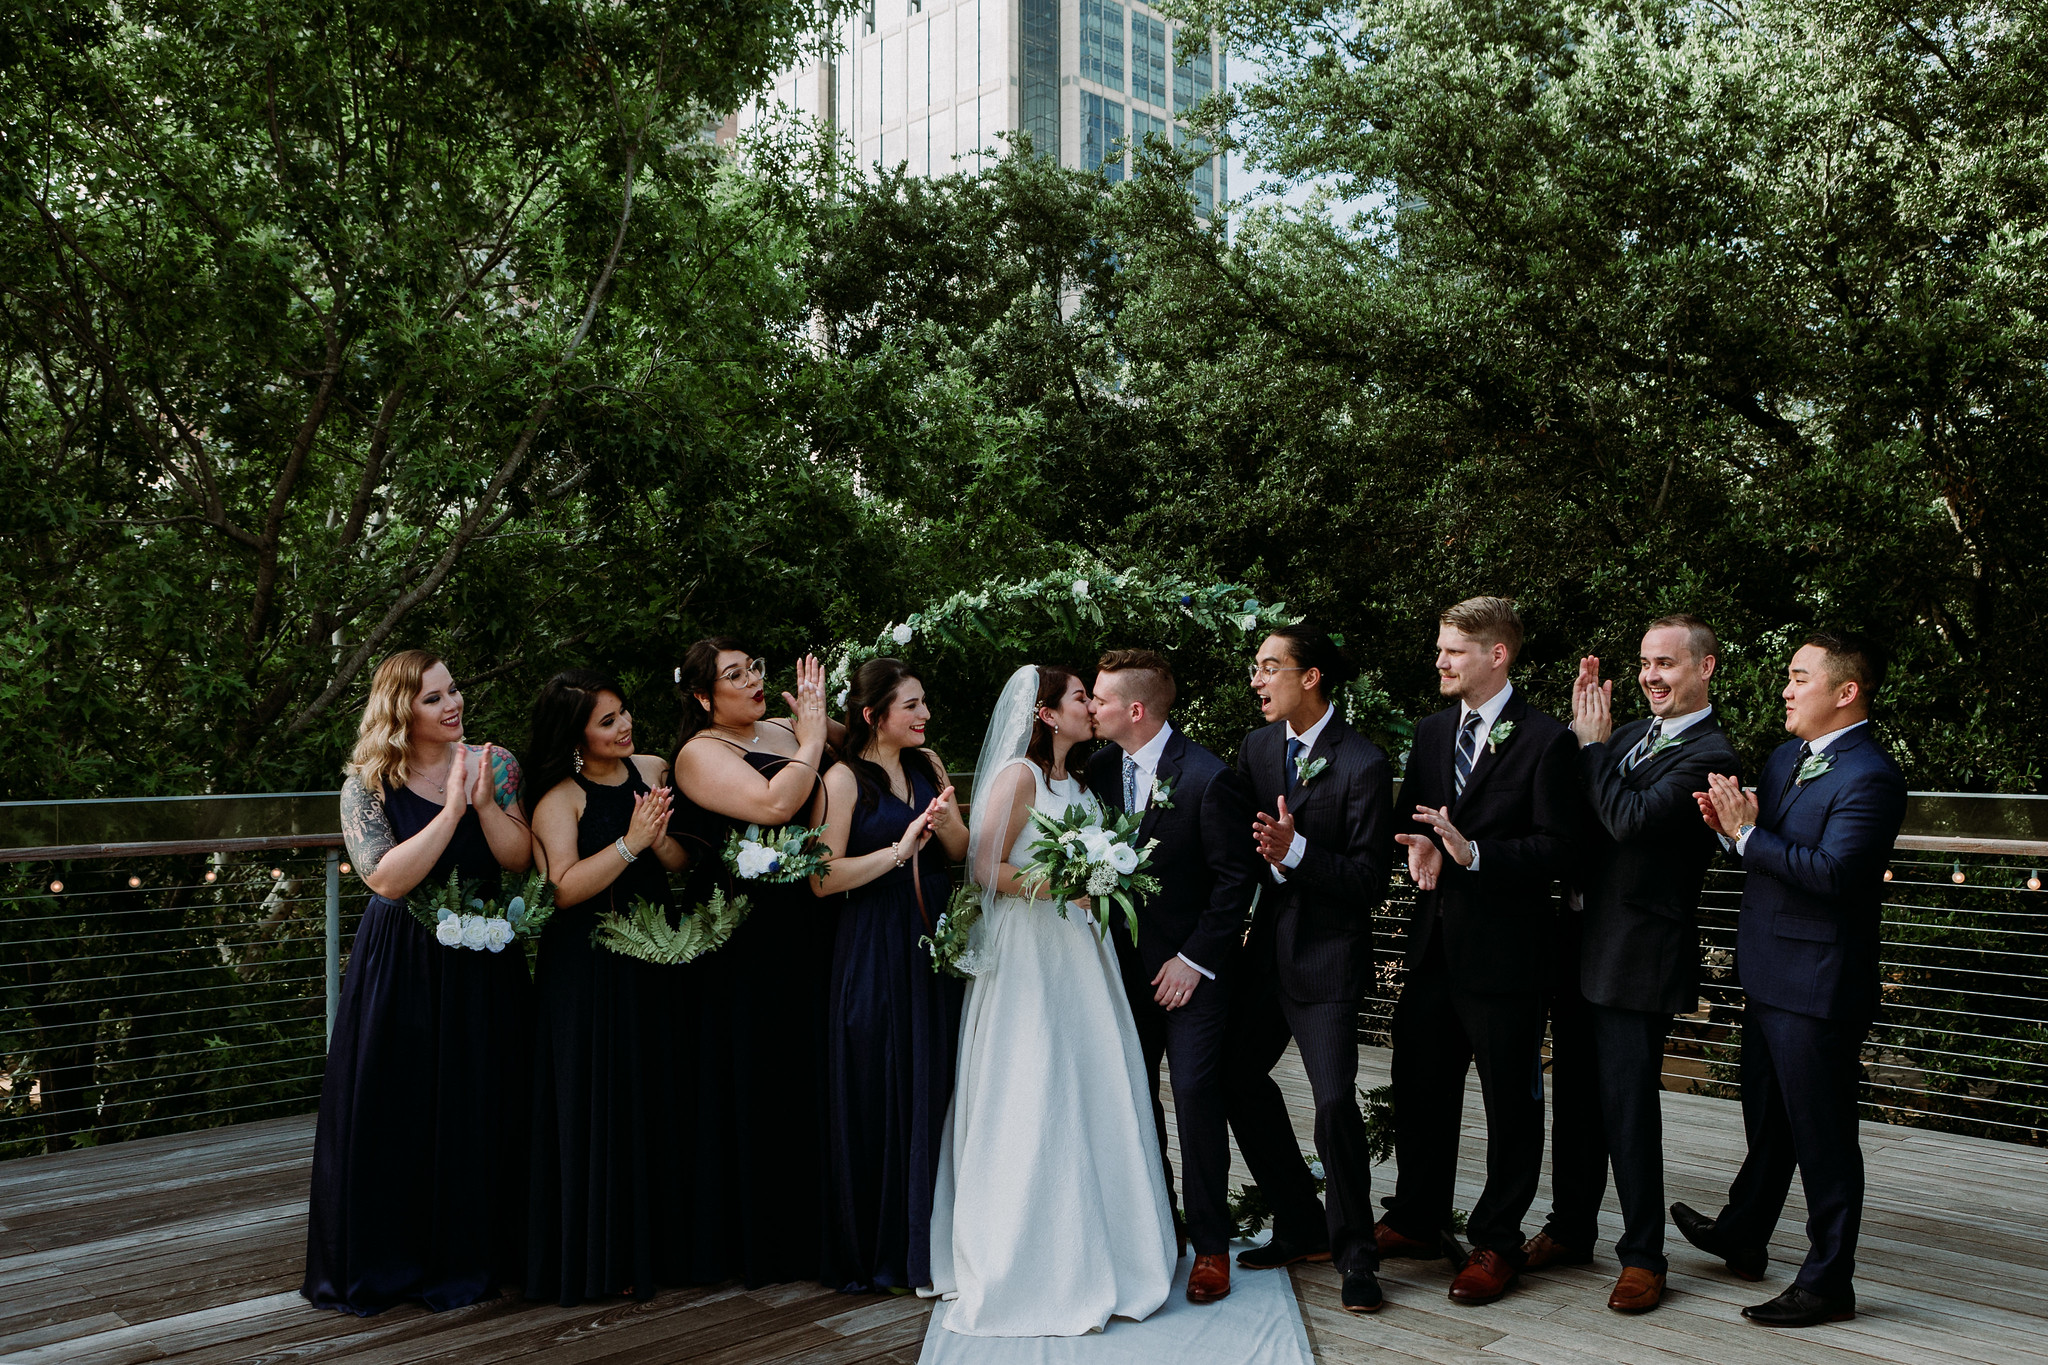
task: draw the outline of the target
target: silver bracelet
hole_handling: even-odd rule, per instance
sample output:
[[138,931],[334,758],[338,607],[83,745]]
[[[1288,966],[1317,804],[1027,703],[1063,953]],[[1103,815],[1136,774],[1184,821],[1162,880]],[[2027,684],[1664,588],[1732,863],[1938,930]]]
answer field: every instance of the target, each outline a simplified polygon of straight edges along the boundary
[[615,840],[614,846],[616,850],[627,864],[637,861],[638,856],[629,850],[622,836]]

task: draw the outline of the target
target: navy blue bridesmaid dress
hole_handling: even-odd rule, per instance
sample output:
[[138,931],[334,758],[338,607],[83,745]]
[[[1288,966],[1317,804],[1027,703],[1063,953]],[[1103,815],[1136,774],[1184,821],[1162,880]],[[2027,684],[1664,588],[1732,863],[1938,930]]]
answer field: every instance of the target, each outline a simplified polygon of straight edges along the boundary
[[[640,1300],[686,1279],[688,1133],[679,1116],[693,1079],[676,1045],[676,1017],[683,969],[651,965],[592,945],[597,915],[626,911],[637,898],[674,912],[668,874],[651,851],[629,864],[602,894],[573,906],[560,906],[541,933],[536,970],[537,1019],[526,1297],[566,1305],[628,1293]],[[586,805],[578,827],[578,859],[606,853],[629,827],[635,796],[650,790],[630,761],[625,782],[605,787],[576,774]]]
[[[824,1017],[833,938],[833,910],[803,883],[777,885],[736,879],[725,867],[722,854],[730,833],[748,823],[704,810],[679,791],[671,828],[687,842],[699,871],[692,884],[691,904],[703,903],[716,885],[749,898],[753,909],[725,945],[684,968],[689,981],[683,1031],[698,1068],[694,1128],[697,1178],[692,1200],[691,1279],[698,1284],[740,1278],[748,1287],[818,1278],[823,1260],[821,1210],[825,1175],[822,1140]],[[748,751],[745,760],[769,777],[792,759]]]
[[[315,1305],[365,1315],[411,1300],[440,1312],[488,1298],[523,1279],[525,1180],[533,996],[524,951],[517,943],[497,953],[441,945],[399,902],[372,895],[356,933],[343,980],[322,1086],[312,1173],[304,1296]],[[456,872],[487,899],[499,897],[500,871],[474,809],[469,809],[419,892],[428,895]],[[384,803],[393,834],[400,843],[426,827],[442,808],[404,787],[386,789]]]
[[[826,1062],[827,1201],[825,1285],[848,1292],[914,1289],[931,1284],[930,1230],[939,1149],[953,1086],[964,982],[935,972],[919,940],[946,906],[950,883],[947,857],[936,839],[928,841],[917,860],[917,886],[908,863],[842,896],[828,996]],[[913,802],[863,786],[849,828],[847,854],[852,857],[891,847],[936,794],[929,778],[906,765]]]

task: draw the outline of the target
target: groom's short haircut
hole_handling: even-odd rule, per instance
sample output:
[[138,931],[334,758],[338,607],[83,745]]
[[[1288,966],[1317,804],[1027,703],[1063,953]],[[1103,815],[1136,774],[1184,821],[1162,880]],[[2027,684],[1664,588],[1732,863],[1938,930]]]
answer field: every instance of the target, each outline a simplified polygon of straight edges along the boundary
[[1836,686],[1852,680],[1859,685],[1859,700],[1869,705],[1883,683],[1888,667],[1886,651],[1874,640],[1860,633],[1822,630],[1808,635],[1802,644],[1821,649],[1826,657],[1825,671],[1829,682]]
[[1718,640],[1712,628],[1697,616],[1680,613],[1661,617],[1649,623],[1644,634],[1660,629],[1675,628],[1687,631],[1688,649],[1695,665],[1710,657],[1718,658]]
[[1098,672],[1119,674],[1127,699],[1144,704],[1148,714],[1164,716],[1170,709],[1177,695],[1177,687],[1171,665],[1162,654],[1148,650],[1109,650],[1098,659]]
[[1511,666],[1518,655],[1524,639],[1523,623],[1513,601],[1501,597],[1481,596],[1465,600],[1446,610],[1440,618],[1440,623],[1454,628],[1489,647],[1497,643],[1507,646],[1508,662]]

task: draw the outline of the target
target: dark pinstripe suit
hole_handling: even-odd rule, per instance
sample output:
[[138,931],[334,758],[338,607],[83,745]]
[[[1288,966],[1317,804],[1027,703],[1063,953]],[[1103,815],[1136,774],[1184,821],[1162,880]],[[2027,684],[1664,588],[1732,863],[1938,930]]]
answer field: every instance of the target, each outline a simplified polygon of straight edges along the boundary
[[[1332,715],[1303,761],[1329,760],[1306,787],[1292,783],[1285,764],[1287,726],[1283,721],[1252,731],[1243,744],[1236,767],[1260,810],[1272,816],[1283,792],[1307,847],[1301,862],[1277,885],[1267,869],[1234,996],[1226,1083],[1230,1120],[1251,1174],[1276,1211],[1275,1236],[1300,1246],[1328,1246],[1340,1272],[1377,1269],[1366,1131],[1356,1101],[1357,1003],[1370,985],[1373,964],[1372,915],[1385,894],[1393,849],[1392,770],[1384,752]],[[1320,1207],[1282,1096],[1269,1074],[1292,1036],[1299,1047],[1316,1101],[1315,1141],[1328,1183],[1327,1209]]]

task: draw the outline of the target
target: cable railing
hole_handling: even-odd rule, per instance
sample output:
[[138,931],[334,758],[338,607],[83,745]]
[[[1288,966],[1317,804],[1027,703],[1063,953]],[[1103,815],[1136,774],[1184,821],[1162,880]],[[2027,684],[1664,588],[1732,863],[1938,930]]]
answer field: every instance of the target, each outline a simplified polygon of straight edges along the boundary
[[[352,931],[367,894],[340,851],[336,792],[101,802],[0,803],[0,1158],[313,1110]],[[1865,1117],[2048,1146],[2048,849],[2048,798],[1989,798],[1917,792],[1890,869],[1882,911],[1883,1010],[1865,1048]],[[1731,980],[1742,871],[1718,866],[1709,874],[1700,912],[1703,977],[1697,1008],[1675,1020],[1665,1053],[1667,1086],[1732,1097],[1739,1077],[1741,992]],[[1401,957],[1413,891],[1398,873],[1375,923],[1380,965],[1374,990],[1361,1002],[1360,1039],[1383,1045],[1403,972]]]

